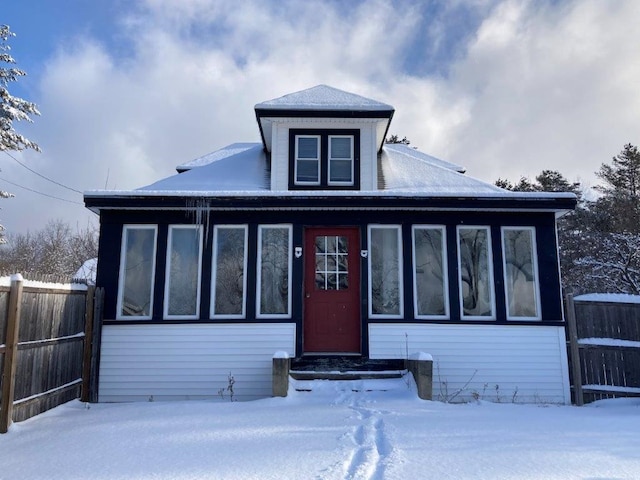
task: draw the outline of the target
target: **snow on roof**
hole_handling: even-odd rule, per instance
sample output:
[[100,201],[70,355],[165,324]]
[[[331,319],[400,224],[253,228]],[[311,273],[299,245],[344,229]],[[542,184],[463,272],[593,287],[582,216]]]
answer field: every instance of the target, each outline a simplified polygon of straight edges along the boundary
[[269,189],[269,174],[267,168],[267,159],[260,143],[234,144],[183,165],[189,168],[185,172],[165,178],[135,191],[151,191],[166,195],[167,191],[176,192],[183,195],[193,191],[195,195],[200,195],[204,192],[237,191],[261,191]]
[[95,285],[96,281],[97,262],[98,258],[93,258],[86,260],[83,264],[77,271],[73,277],[73,279],[84,280],[93,285]]
[[383,148],[390,154],[397,153],[397,154],[415,158],[426,162],[456,171],[460,173],[464,173],[466,169],[459,165],[450,162],[444,161],[424,153],[415,148],[405,144],[400,144],[386,143]]
[[281,97],[263,102],[255,105],[255,110],[349,110],[372,111],[394,111],[392,106],[355,94],[341,90],[325,85],[319,85],[314,87],[285,95]]
[[177,166],[176,169],[179,172],[185,171],[197,167],[203,166],[234,155],[241,154],[250,150],[254,150],[263,146],[259,143],[253,142],[247,143],[235,143],[222,148],[222,149],[212,152],[193,160]]
[[460,173],[461,167],[435,158],[403,145],[386,144],[378,158],[382,175],[381,188],[376,190],[346,191],[334,190],[328,191],[320,190],[270,191],[270,175],[266,156],[260,143],[243,143],[230,145],[208,155],[182,165],[185,171],[132,191],[97,191],[85,192],[85,197],[156,196],[230,197],[257,196],[261,197],[286,196],[324,197],[349,195],[356,196],[441,197],[544,199],[574,198],[574,194],[549,192],[512,192]]
[[461,174],[457,166],[439,160],[411,149],[398,149],[396,145],[386,144],[380,156],[384,190],[419,192],[425,195],[457,195],[468,194],[476,196],[513,196],[514,193],[474,178]]

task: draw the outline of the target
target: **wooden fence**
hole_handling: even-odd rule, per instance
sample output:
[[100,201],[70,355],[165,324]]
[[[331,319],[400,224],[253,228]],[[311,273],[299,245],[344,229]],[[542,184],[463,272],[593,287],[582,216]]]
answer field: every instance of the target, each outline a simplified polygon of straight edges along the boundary
[[[94,311],[94,298],[98,298],[93,288],[85,285],[39,286],[23,285],[22,276],[13,276],[10,286],[0,286],[0,340],[5,340],[0,346],[0,370],[2,374],[0,382],[0,433],[5,433],[12,421],[22,421],[82,395],[83,402],[92,400],[92,364],[95,369],[97,353],[92,351],[94,328]],[[100,300],[95,305],[102,305]]]
[[574,401],[577,405],[601,399],[625,396],[640,396],[640,304],[603,301],[599,300],[574,298],[569,294],[566,299],[570,370],[572,378]]

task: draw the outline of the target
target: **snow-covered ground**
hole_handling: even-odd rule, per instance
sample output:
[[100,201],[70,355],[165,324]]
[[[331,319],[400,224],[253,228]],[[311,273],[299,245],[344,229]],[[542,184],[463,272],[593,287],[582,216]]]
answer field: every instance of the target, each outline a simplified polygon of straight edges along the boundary
[[486,400],[468,404],[448,404],[419,400],[403,380],[387,381],[390,392],[365,391],[371,386],[363,382],[316,382],[313,392],[293,392],[288,398],[273,398],[250,402],[208,401],[84,405],[76,400],[25,422],[12,425],[8,434],[0,436],[0,479],[23,479],[341,479],[640,479],[640,399],[623,399],[600,402],[584,407],[495,403]]

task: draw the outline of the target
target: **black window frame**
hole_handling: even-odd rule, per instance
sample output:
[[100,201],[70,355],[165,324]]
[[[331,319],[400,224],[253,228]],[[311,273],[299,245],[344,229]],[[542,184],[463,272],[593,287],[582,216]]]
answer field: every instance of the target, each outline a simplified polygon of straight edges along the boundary
[[[289,190],[360,190],[360,129],[289,129]],[[320,136],[320,180],[319,184],[296,184],[295,171],[296,136]],[[329,136],[353,136],[353,185],[339,184],[329,184]]]

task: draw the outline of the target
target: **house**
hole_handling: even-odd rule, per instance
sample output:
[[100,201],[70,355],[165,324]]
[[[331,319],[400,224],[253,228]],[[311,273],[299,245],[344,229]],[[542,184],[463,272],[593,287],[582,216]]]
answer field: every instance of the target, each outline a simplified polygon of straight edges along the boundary
[[509,192],[465,175],[462,166],[442,161],[403,144],[384,144],[395,110],[390,105],[322,85],[255,105],[255,112],[261,143],[236,143],[177,167],[177,174],[133,191],[94,191],[84,194],[87,207],[101,215],[97,285],[105,288],[99,379],[99,401],[211,398],[227,386],[229,374],[235,378],[235,397],[243,400],[271,395],[271,358],[276,351],[286,351],[290,356],[345,355],[375,359],[402,359],[414,352],[428,352],[434,356],[434,395],[463,388],[460,400],[489,389],[486,395],[529,401],[570,402],[555,222],[557,215],[574,208],[576,200],[573,194]]

